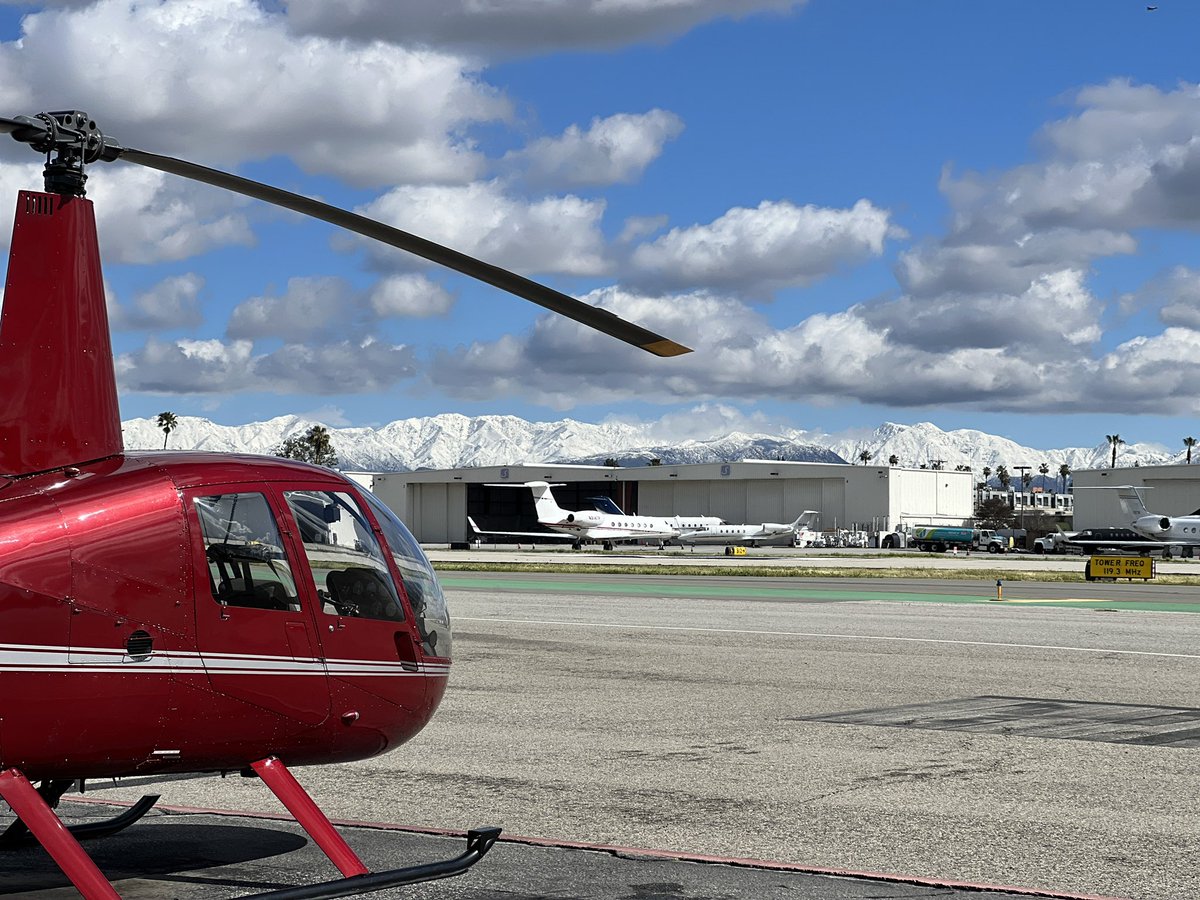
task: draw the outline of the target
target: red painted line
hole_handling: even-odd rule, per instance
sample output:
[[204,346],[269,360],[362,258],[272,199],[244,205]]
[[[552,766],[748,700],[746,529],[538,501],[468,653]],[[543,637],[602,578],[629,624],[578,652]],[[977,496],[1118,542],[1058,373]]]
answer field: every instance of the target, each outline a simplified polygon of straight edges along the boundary
[[[1006,893],[1050,900],[1131,900],[1107,895],[1067,893],[997,884],[940,879],[897,874],[823,867],[775,861],[690,853],[659,849],[630,847],[517,835],[503,833],[498,842],[559,849],[571,849],[609,853],[614,855],[771,870],[943,888]],[[355,827],[431,836],[463,838],[467,832],[459,830],[344,819],[331,819],[332,824],[343,827]],[[291,817],[283,814],[183,806],[168,806],[160,804],[155,808],[164,812],[250,818],[273,821],[294,822]],[[70,802],[130,807],[133,802],[67,795]]]

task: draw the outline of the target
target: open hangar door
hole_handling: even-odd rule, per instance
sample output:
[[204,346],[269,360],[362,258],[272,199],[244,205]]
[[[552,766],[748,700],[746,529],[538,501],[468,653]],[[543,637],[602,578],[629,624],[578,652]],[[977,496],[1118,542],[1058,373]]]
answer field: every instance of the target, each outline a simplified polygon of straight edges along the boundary
[[[520,484],[497,486],[486,484],[472,483],[467,485],[467,513],[484,531],[549,532],[544,526],[539,525],[531,490]],[[636,509],[638,494],[638,484],[633,482],[615,483],[611,481],[588,481],[559,484],[551,482],[554,498],[561,508],[569,510],[584,510],[597,508],[590,498],[597,497],[608,497],[625,512],[632,514]],[[569,543],[561,538],[509,538],[499,535],[488,535],[484,539],[492,543],[548,543],[561,545]]]

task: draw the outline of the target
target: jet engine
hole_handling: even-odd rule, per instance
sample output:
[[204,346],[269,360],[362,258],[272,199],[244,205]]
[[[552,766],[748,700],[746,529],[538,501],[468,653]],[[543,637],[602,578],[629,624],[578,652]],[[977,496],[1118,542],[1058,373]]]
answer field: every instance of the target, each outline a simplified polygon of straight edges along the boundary
[[1152,515],[1139,517],[1134,524],[1135,529],[1147,534],[1161,533],[1168,532],[1171,528],[1171,521],[1169,517],[1165,516],[1154,516]]
[[570,523],[576,523],[588,527],[599,526],[603,524],[603,515],[598,512],[592,511],[581,511],[568,514],[566,521]]

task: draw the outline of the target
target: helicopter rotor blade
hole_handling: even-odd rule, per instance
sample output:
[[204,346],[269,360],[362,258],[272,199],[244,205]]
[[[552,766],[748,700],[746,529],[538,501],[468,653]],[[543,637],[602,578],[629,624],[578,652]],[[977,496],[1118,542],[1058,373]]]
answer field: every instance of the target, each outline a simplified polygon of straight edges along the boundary
[[14,138],[26,143],[31,143],[38,137],[45,134],[48,126],[38,120],[23,116],[15,119],[0,116],[0,134],[13,134]]
[[132,148],[122,148],[115,154],[117,158],[229,190],[313,217],[411,253],[499,288],[594,329],[659,356],[668,357],[691,352],[689,348],[623,319],[608,311],[588,304],[534,281],[413,234],[317,200],[238,176],[182,160]]

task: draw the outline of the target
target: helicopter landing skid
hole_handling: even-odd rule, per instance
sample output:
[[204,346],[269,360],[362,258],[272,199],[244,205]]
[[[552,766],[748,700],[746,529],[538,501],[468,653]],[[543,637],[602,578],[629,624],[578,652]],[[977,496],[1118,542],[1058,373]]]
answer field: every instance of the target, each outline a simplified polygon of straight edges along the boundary
[[[277,890],[241,898],[245,900],[317,900],[369,893],[391,887],[434,880],[460,875],[481,859],[499,839],[501,828],[482,828],[468,831],[466,852],[448,860],[371,873],[336,830],[313,800],[280,761],[273,757],[258,761],[251,766],[340,871],[344,877],[313,885]],[[156,803],[158,795],[148,795],[124,813],[111,819],[67,829],[52,808],[71,782],[45,782],[36,790],[20,770],[12,768],[0,772],[0,796],[12,809],[19,819],[0,840],[13,844],[35,840],[48,853],[85,900],[120,900],[120,896],[78,842],[80,838],[103,836],[121,830],[141,818]]]
[[453,859],[376,873],[371,873],[332,825],[311,797],[278,758],[270,757],[253,763],[250,768],[257,774],[340,871],[344,878],[309,886],[290,888],[252,895],[239,900],[314,900],[363,894],[395,886],[430,881],[462,874],[482,858],[498,840],[501,830],[495,826],[468,831],[466,851]]
[[472,829],[467,834],[467,850],[453,859],[380,872],[352,876],[303,887],[291,888],[240,897],[237,900],[323,900],[329,898],[361,895],[396,886],[412,884],[455,876],[463,873],[481,859],[496,842],[501,832],[500,827]]
[[[92,839],[110,836],[119,832],[140,820],[160,800],[160,795],[146,795],[120,814],[108,819],[67,826],[66,830],[78,840]],[[0,850],[5,850],[26,847],[37,843],[37,839],[21,819],[17,817],[0,836]],[[59,782],[50,782],[53,787],[48,796],[45,783],[37,792],[52,807],[57,806],[57,800],[65,791],[56,790]],[[74,784],[73,779],[61,783],[67,786]]]

